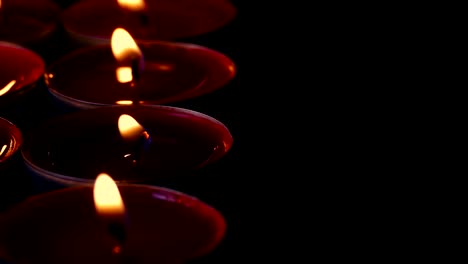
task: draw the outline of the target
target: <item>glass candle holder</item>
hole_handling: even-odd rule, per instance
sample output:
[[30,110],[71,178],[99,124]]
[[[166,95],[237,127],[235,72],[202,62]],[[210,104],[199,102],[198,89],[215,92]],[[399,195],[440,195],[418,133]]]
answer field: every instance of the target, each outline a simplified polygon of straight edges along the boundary
[[144,8],[137,10],[133,10],[119,4],[117,0],[105,0],[101,1],[79,1],[65,10],[62,17],[64,27],[72,39],[79,43],[86,45],[108,44],[113,30],[117,27],[125,27],[137,41],[169,40],[173,41],[205,34],[216,30],[224,26],[233,20],[237,14],[237,8],[228,0],[144,0]]
[[211,93],[227,84],[234,77],[236,70],[234,63],[226,56],[216,51],[197,45],[182,43],[160,42],[140,43],[139,47],[144,55],[144,66],[141,72],[139,81],[135,83],[120,82],[117,74],[118,66],[110,45],[102,45],[80,49],[65,56],[48,67],[45,74],[45,80],[50,92],[60,104],[77,109],[85,109],[106,106],[137,103],[141,105],[153,105],[174,103]]
[[[190,177],[192,173],[221,159],[231,148],[233,140],[228,128],[218,120],[198,112],[180,108],[164,106],[113,106],[79,111],[53,118],[30,131],[25,137],[22,153],[26,166],[39,183],[44,182],[39,188],[49,189],[87,184],[94,181],[94,176],[101,171],[108,171],[118,183],[143,183],[159,185],[159,183],[172,179],[180,179],[184,177]],[[140,131],[137,135],[145,137],[133,140],[123,137],[119,126],[122,115],[130,116],[139,123]]]
[[[9,263],[38,263],[59,264],[105,263],[180,264],[192,259],[208,254],[221,242],[225,234],[226,226],[225,220],[220,212],[197,198],[173,190],[152,186],[122,184],[118,187],[125,205],[126,215],[125,231],[126,237],[125,242],[117,252],[116,242],[103,222],[101,217],[96,211],[93,201],[93,188],[89,186],[67,188],[30,197],[0,216],[0,258]],[[124,260],[117,254],[122,252],[125,256]]]

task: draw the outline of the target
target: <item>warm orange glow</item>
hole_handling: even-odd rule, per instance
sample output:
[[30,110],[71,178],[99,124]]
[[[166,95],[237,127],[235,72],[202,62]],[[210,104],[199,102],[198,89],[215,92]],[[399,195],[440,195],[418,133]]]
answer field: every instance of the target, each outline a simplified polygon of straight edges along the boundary
[[5,151],[7,147],[7,145],[3,145],[3,146],[0,150],[0,158],[2,155]]
[[16,84],[16,80],[11,80],[13,81],[9,81],[11,82],[7,84],[4,88],[0,89],[0,96],[4,95],[5,94]]
[[94,200],[96,209],[99,214],[124,214],[125,209],[120,193],[116,184],[113,180],[109,175],[105,173],[100,173],[96,179],[94,186]]
[[131,67],[126,67],[118,67],[116,70],[116,74],[117,80],[121,83],[127,83],[132,81],[133,79],[132,71]]
[[141,11],[145,9],[145,1],[143,0],[118,0],[118,3],[120,7],[125,8],[132,11]]
[[125,140],[132,141],[136,140],[145,132],[143,127],[131,116],[129,115],[123,114],[119,117],[118,124],[119,131],[121,135]]
[[120,100],[115,102],[117,103],[115,104],[124,105],[132,105],[133,103],[133,101],[129,100]]
[[139,59],[143,56],[141,51],[132,37],[125,29],[120,28],[116,28],[113,33],[111,39],[111,46],[113,54],[116,59],[121,62],[131,61],[137,58]]
[[0,9],[2,5],[2,1],[0,0]]

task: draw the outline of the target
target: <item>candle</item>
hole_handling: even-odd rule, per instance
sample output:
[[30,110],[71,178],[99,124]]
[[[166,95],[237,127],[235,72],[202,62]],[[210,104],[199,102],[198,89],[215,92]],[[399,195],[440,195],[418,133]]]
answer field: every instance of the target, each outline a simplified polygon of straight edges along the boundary
[[102,1],[80,1],[72,5],[63,12],[63,24],[65,29],[73,39],[80,43],[88,45],[103,44],[108,44],[113,30],[117,27],[125,28],[136,38],[137,42],[159,40],[178,40],[212,32],[224,26],[233,20],[237,14],[235,6],[228,0],[143,0],[134,1],[122,0],[104,0]]
[[45,72],[45,63],[39,55],[28,49],[12,43],[0,41],[0,114],[2,109],[17,102],[16,100],[33,88]]
[[56,31],[58,23],[58,18],[60,10],[54,2],[47,0],[0,0],[0,40],[2,40],[28,46],[36,44],[45,40]]
[[[117,182],[144,183],[157,184],[190,176],[196,171],[215,162],[225,156],[231,147],[233,140],[228,128],[218,120],[198,112],[180,108],[165,106],[114,106],[78,111],[53,118],[34,128],[25,137],[22,153],[25,163],[31,174],[39,183],[50,182],[60,187],[87,184],[94,179],[88,175],[96,175],[101,171],[107,171]],[[118,122],[123,119],[130,119],[130,122]],[[51,184],[38,187],[48,189]]]
[[[227,223],[221,213],[199,199],[173,190],[152,186],[119,184],[117,188],[111,185],[103,186],[105,190],[111,191],[115,193],[99,194],[96,186],[87,186],[67,188],[31,197],[0,216],[0,259],[13,263],[36,263],[61,264],[104,263],[179,264],[205,255],[214,250],[224,237]],[[110,228],[109,224],[121,217],[127,217],[129,221],[122,221],[123,238],[116,239],[115,226]],[[112,184],[107,178],[101,184]],[[99,201],[99,196],[105,200]],[[117,203],[111,198],[117,198]]]
[[226,56],[216,51],[204,47],[186,43],[156,42],[137,45],[125,29],[118,28],[113,31],[120,31],[124,36],[118,38],[126,51],[134,50],[128,54],[117,52],[119,41],[113,41],[111,45],[102,45],[79,49],[65,56],[46,69],[45,80],[49,90],[58,103],[69,107],[81,109],[122,104],[132,104],[136,103],[146,105],[167,104],[197,97],[214,91],[224,86],[234,77],[236,69],[234,63]]

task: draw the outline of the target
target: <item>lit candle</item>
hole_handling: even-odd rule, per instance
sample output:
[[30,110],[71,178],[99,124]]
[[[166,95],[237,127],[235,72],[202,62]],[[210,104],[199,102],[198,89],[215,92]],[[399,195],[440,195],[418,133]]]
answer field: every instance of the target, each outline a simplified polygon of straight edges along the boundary
[[[45,187],[52,182],[60,187],[88,184],[94,180],[91,175],[96,175],[102,171],[108,172],[117,182],[146,183],[157,184],[192,176],[194,172],[217,161],[226,155],[233,143],[232,135],[226,126],[216,119],[198,112],[185,109],[165,106],[114,106],[78,111],[51,119],[37,126],[26,135],[22,150],[23,158],[33,177],[39,182],[46,182]],[[136,167],[131,161],[135,158],[139,161]]]
[[112,252],[118,253],[119,257],[122,253],[122,249],[125,245],[127,234],[127,219],[124,205],[117,186],[111,177],[107,174],[101,172],[96,179],[93,192],[96,210],[99,216],[103,221],[110,235],[116,239],[116,244]]
[[149,147],[151,143],[151,137],[149,133],[131,116],[126,114],[122,114],[119,118],[118,122],[118,126],[120,134],[125,141],[129,143],[130,147],[130,153],[125,153],[124,157],[130,159],[133,166],[137,167],[141,162],[142,157]]
[[0,40],[16,43],[27,46],[31,45],[35,45],[47,39],[57,28],[60,9],[54,2],[47,0],[0,0]]
[[237,8],[228,0],[144,0],[133,1],[125,0],[102,0],[98,1],[79,1],[72,5],[63,12],[63,26],[73,39],[80,43],[88,45],[103,44],[108,44],[113,30],[117,27],[122,27],[128,30],[138,42],[160,40],[179,40],[204,34],[215,31],[232,21],[237,14]]
[[[116,187],[109,175],[101,174],[94,183],[87,186],[67,188],[34,196],[18,204],[0,216],[0,259],[8,263],[87,264],[101,263],[112,264],[132,263],[153,264],[181,264],[205,255],[214,250],[224,237],[226,229],[226,223],[223,215],[214,208],[194,197],[172,190],[153,186],[120,184]],[[122,220],[128,217],[128,221]]]
[[132,97],[134,105],[139,103],[139,87],[138,83],[140,80],[140,75],[143,70],[144,66],[144,62],[143,55],[141,51],[131,36],[126,30],[121,28],[117,28],[113,33],[111,41],[111,48],[114,56],[118,63],[116,74],[118,82],[123,83],[130,83],[130,89],[134,90],[135,95]]
[[122,28],[118,28],[113,31],[111,45],[103,45],[80,49],[65,56],[54,63],[47,69],[45,80],[49,90],[59,104],[78,109],[82,109],[123,104],[132,104],[153,105],[177,102],[207,94],[223,87],[234,77],[236,70],[235,66],[231,59],[220,53],[204,47],[185,43],[155,42],[148,44],[137,44],[128,32]]

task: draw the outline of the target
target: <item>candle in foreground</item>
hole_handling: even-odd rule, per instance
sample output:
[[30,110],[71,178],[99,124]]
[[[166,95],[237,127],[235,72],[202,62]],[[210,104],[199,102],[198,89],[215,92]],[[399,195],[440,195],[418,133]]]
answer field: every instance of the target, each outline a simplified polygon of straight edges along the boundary
[[[151,183],[191,176],[196,171],[217,161],[226,155],[233,143],[233,138],[228,128],[221,122],[202,113],[180,108],[164,106],[112,106],[74,112],[51,119],[38,126],[25,136],[22,152],[26,166],[38,177],[65,186],[85,184],[95,180],[88,175],[96,175],[101,171],[107,171],[117,182]],[[131,122],[118,122],[127,120]]]
[[156,42],[145,44],[136,44],[130,34],[125,29],[117,28],[112,35],[117,36],[111,45],[103,45],[79,49],[65,56],[54,63],[46,70],[45,78],[49,91],[59,102],[71,107],[81,109],[123,104],[131,104],[152,105],[173,103],[207,94],[223,87],[234,77],[236,70],[235,66],[231,59],[216,51],[204,47],[191,44],[167,42]]
[[60,10],[58,6],[52,1],[48,0],[0,0],[0,40],[6,41],[28,46],[37,44],[45,40],[54,33],[58,25]]
[[[216,248],[223,239],[227,225],[222,214],[212,207],[198,199],[176,191],[152,186],[136,185],[117,185],[125,211],[119,211],[118,207],[112,207],[111,211],[96,208],[92,186],[67,188],[31,197],[0,216],[0,258],[10,263],[26,263],[71,264],[96,263],[117,264],[123,262],[145,264],[179,264],[207,254]],[[110,234],[107,224],[103,219],[109,212],[115,216],[120,214],[114,212],[125,212],[129,220],[125,226],[125,235],[124,244],[118,244],[116,237]]]
[[195,1],[187,0],[137,0],[132,1],[124,0],[102,0],[98,1],[80,1],[67,8],[63,13],[63,26],[72,38],[81,43],[88,44],[108,44],[113,30],[117,27],[122,27],[128,30],[133,37],[139,42],[159,40],[168,40],[172,41],[204,34],[218,30],[233,20],[237,14],[237,10],[229,0],[199,0]]

